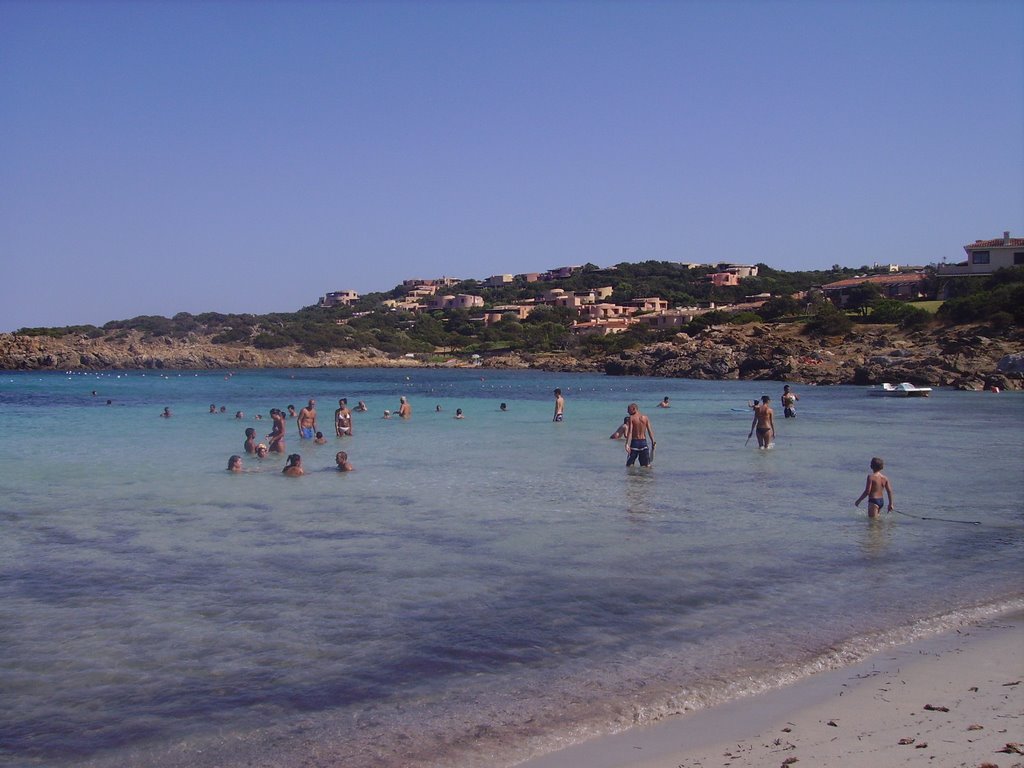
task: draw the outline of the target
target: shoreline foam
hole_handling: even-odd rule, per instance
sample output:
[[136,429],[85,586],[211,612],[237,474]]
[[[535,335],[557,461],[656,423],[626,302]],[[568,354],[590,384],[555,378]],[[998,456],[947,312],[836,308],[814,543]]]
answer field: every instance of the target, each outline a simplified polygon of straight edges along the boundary
[[701,768],[720,765],[760,767],[779,766],[792,757],[808,765],[872,766],[906,764],[927,764],[977,766],[986,762],[1002,766],[1024,764],[1022,755],[998,753],[1009,743],[1024,742],[1024,681],[1024,612],[1017,608],[1010,614],[973,620],[965,626],[876,651],[855,664],[807,676],[786,686],[580,743],[518,764],[518,768],[626,768]]

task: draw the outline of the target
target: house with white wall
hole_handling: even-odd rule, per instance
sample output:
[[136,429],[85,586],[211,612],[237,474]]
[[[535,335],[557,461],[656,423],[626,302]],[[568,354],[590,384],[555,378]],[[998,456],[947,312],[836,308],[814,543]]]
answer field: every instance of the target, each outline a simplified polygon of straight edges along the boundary
[[1009,231],[1004,231],[1002,238],[986,240],[977,240],[973,243],[963,247],[967,257],[966,263],[954,265],[940,265],[937,270],[938,275],[943,276],[985,275],[990,274],[1001,268],[1007,267],[1024,266],[1024,238],[1012,238]]

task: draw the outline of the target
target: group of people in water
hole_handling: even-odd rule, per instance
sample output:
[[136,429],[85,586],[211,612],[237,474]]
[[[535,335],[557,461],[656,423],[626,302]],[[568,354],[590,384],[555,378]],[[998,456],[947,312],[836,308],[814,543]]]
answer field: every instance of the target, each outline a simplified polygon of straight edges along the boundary
[[[294,418],[300,440],[309,440],[318,445],[326,444],[327,440],[322,431],[318,430],[316,403],[315,399],[309,399],[306,406],[296,412],[295,405],[289,405],[287,412],[274,408],[270,410],[272,425],[271,431],[266,437],[266,443],[257,441],[256,428],[246,428],[243,449],[244,454],[253,456],[261,460],[267,458],[271,453],[286,454],[285,440],[288,420]],[[341,398],[334,415],[335,431],[338,438],[353,435],[353,417],[346,398]],[[282,473],[287,476],[300,476],[304,474],[301,454],[293,453],[288,455]],[[335,458],[337,470],[345,472],[354,470],[346,451],[337,451]],[[229,458],[227,470],[231,472],[246,472],[241,455],[235,454]],[[399,413],[403,418],[409,418],[412,412],[405,398],[401,397]],[[355,411],[367,411],[366,405],[361,400],[356,407]],[[215,406],[211,405],[210,413],[217,413]],[[242,418],[240,410],[235,418]],[[169,409],[165,409],[164,415],[169,415]]]
[[[252,427],[245,429],[244,454],[265,460],[270,453],[285,454],[286,425],[289,419],[294,419],[300,440],[310,440],[315,444],[324,444],[328,441],[318,429],[316,401],[312,399],[299,411],[289,404],[287,412],[274,408],[269,412],[273,425],[266,442],[257,442],[257,431]],[[650,467],[653,462],[656,445],[653,428],[649,418],[641,412],[637,402],[627,405],[627,415],[610,438],[625,440],[626,466]],[[872,474],[868,476],[864,492],[854,504],[868,498],[868,516],[873,518],[879,515],[885,503],[884,495],[888,494],[888,510],[893,512],[893,492],[891,483],[881,472],[885,462],[876,456],[871,461]],[[773,447],[775,435],[774,413],[769,395],[762,395],[760,400],[749,401],[753,416],[747,441],[756,434],[758,448],[764,451]],[[353,412],[367,412],[367,405],[361,400],[354,409],[349,409],[347,398],[341,398],[333,415],[336,438],[352,437],[354,433]],[[800,398],[788,385],[784,385],[781,400],[785,419],[796,418],[796,404]],[[282,473],[287,476],[300,476],[305,473],[300,453],[288,454]],[[382,418],[389,419],[394,415],[402,419],[411,419],[413,409],[406,396],[401,396],[396,412],[385,410]],[[565,399],[560,388],[555,388],[553,422],[563,422],[565,417]],[[346,451],[337,451],[335,458],[337,471],[353,471]],[[232,472],[246,472],[241,455],[230,456],[227,469]],[[666,396],[657,404],[657,408],[671,408],[670,398]],[[465,419],[460,407],[455,414],[454,419]],[[166,418],[172,415],[168,407],[160,416]],[[500,404],[500,411],[507,412],[507,403]],[[210,413],[218,413],[215,406],[211,404]],[[436,405],[436,411],[441,413],[441,405]],[[234,417],[243,418],[241,410]],[[222,406],[220,412],[227,410]]]

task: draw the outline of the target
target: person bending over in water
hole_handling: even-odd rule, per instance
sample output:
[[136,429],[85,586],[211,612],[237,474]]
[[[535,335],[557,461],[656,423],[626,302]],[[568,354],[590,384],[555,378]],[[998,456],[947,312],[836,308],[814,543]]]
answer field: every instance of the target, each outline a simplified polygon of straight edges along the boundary
[[291,477],[300,476],[304,474],[301,457],[299,454],[292,454],[288,456],[286,465],[282,471],[283,474]]
[[756,428],[758,445],[759,449],[766,449],[771,446],[771,442],[775,436],[775,431],[773,417],[774,412],[768,404],[770,400],[770,396],[764,395],[761,397],[762,403],[755,407],[751,428],[748,438],[753,435]]
[[614,439],[616,440],[625,438],[628,428],[630,417],[626,416],[623,421],[623,424],[619,426],[617,430],[611,435],[609,439]]
[[336,455],[336,462],[338,471],[346,472],[355,469],[348,460],[348,454],[344,451],[339,451]]
[[875,457],[871,459],[870,466],[872,473],[867,476],[865,489],[855,502],[856,507],[866,496],[868,500],[868,517],[873,518],[879,515],[884,503],[883,492],[888,495],[888,511],[892,512],[894,508],[893,491],[890,480],[880,472],[884,467],[883,459]]
[[[655,444],[653,432],[648,417],[640,413],[637,403],[632,403],[627,407],[628,417],[626,436],[627,467],[631,466],[639,459],[641,467],[648,467],[651,462],[651,450]],[[651,445],[647,445],[647,437],[650,437]]]

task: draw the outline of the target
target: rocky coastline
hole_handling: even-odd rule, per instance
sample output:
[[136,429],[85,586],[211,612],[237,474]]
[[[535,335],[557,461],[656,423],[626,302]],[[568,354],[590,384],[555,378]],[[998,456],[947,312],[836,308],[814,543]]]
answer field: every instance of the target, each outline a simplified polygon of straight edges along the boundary
[[147,337],[136,331],[100,338],[70,335],[59,338],[0,333],[0,370],[188,370],[269,368],[350,367],[452,367],[475,366],[496,369],[526,368],[543,370],[706,379],[784,380],[804,384],[875,384],[887,381],[978,390],[995,386],[1004,389],[1024,389],[1024,334],[1015,328],[996,334],[984,326],[945,327],[907,333],[888,325],[858,326],[846,336],[821,338],[804,335],[795,323],[714,326],[693,337],[680,333],[672,339],[604,357],[580,358],[569,353],[551,354],[510,353],[473,359],[457,356],[395,356],[372,348],[330,351],[309,355],[296,348],[263,350],[242,344],[213,344],[208,336],[190,334],[186,337]]

